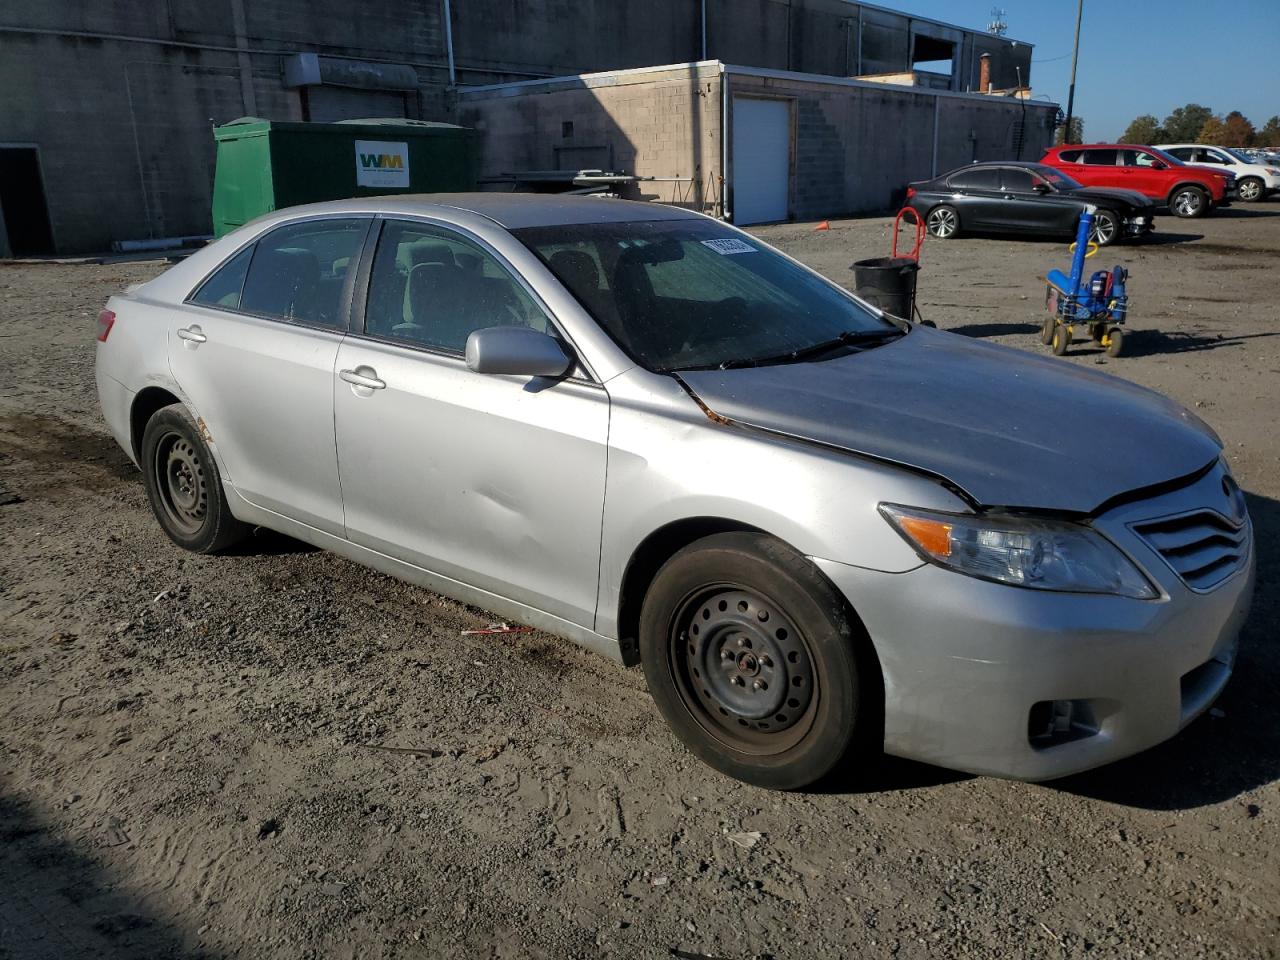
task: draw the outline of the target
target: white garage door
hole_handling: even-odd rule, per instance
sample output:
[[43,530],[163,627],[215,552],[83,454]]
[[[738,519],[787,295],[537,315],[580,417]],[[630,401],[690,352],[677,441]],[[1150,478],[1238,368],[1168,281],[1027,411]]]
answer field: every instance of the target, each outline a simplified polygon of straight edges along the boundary
[[732,221],[739,225],[786,220],[788,215],[790,106],[787,101],[735,97],[733,101],[733,153],[732,157],[733,193]]

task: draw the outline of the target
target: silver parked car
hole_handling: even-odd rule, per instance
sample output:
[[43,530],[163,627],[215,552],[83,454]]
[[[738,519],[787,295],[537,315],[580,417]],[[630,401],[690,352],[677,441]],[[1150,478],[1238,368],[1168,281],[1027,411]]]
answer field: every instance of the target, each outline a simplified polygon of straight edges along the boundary
[[[138,464],[157,519],[174,542],[193,551],[218,551],[260,524],[630,663],[641,662],[657,706],[686,745],[713,767],[754,784],[795,789],[877,750],[968,771],[1029,779],[1054,778],[1126,756],[1168,738],[1207,708],[1227,682],[1255,580],[1251,523],[1215,433],[1190,412],[1152,391],[1078,367],[892,319],[748,234],[685,210],[604,199],[478,194],[355,200],[283,210],[236,231],[149,282],[111,299],[100,319],[97,382],[108,426]],[[1060,430],[1062,410],[1095,429]]]

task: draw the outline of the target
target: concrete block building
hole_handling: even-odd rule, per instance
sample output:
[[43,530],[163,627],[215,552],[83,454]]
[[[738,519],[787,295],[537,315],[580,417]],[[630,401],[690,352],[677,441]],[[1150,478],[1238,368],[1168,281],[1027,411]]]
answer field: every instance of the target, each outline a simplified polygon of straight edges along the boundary
[[[114,242],[208,234],[214,150],[210,126],[248,115],[280,120],[328,120],[393,116],[484,125],[485,172],[527,162],[563,170],[597,166],[670,178],[648,192],[731,215],[744,178],[772,166],[772,205],[743,218],[778,214],[779,128],[787,124],[786,216],[802,217],[883,207],[890,186],[876,177],[904,180],[957,158],[1005,156],[1018,140],[1028,156],[1045,135],[1047,106],[1011,97],[965,97],[968,91],[1030,87],[1030,45],[847,0],[426,0],[413,3],[369,0],[354,7],[336,0],[50,0],[41,4],[6,4],[0,13],[0,256],[101,251]],[[619,113],[608,108],[542,116],[536,100],[567,85],[599,90],[608,72],[641,101]],[[743,162],[755,142],[745,133],[758,123],[766,130],[758,165]],[[552,79],[550,86],[499,93],[494,85]],[[555,128],[547,143],[517,143],[548,124]],[[627,72],[666,64],[643,81]],[[525,117],[513,128],[498,116]]]
[[905,184],[980,159],[1038,159],[1052,139],[1058,106],[1030,99],[832,77],[703,61],[692,63],[478,87],[459,91],[458,119],[483,133],[484,179],[500,182],[521,171],[595,169],[627,171],[645,179],[623,188],[624,195],[687,206],[743,224],[824,217],[887,209],[901,201]]

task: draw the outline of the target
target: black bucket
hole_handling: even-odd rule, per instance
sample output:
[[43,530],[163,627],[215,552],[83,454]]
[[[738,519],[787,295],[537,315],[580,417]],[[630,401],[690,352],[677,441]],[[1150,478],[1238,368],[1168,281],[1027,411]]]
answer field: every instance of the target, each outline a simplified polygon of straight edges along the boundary
[[885,257],[856,261],[851,266],[855,276],[855,293],[861,298],[891,315],[911,320],[914,306],[917,276],[920,267],[918,261],[908,258],[889,258]]

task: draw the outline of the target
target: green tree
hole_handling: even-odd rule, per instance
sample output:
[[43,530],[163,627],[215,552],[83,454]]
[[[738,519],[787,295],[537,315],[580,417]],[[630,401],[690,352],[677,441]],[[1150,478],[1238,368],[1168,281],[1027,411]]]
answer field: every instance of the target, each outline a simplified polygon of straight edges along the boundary
[[1226,116],[1224,124],[1226,133],[1224,146],[1237,147],[1245,147],[1253,145],[1256,135],[1256,131],[1252,123],[1239,111],[1232,111]]
[[1220,117],[1211,115],[1202,127],[1196,136],[1187,139],[1200,143],[1223,146],[1227,145],[1228,130],[1224,120]]
[[1172,111],[1162,124],[1170,142],[1193,142],[1207,122],[1213,115],[1210,108],[1197,104],[1189,103]]
[[1132,121],[1121,136],[1118,142],[1145,145],[1152,145],[1164,142],[1167,138],[1164,130],[1155,116],[1149,114],[1139,116]]
[[1084,143],[1084,119],[1079,116],[1072,116],[1070,124],[1070,136],[1065,136],[1068,132],[1066,124],[1059,126],[1055,135],[1055,144],[1060,145],[1067,143]]
[[1280,147],[1280,116],[1273,116],[1263,126],[1255,138],[1256,144],[1260,146]]

